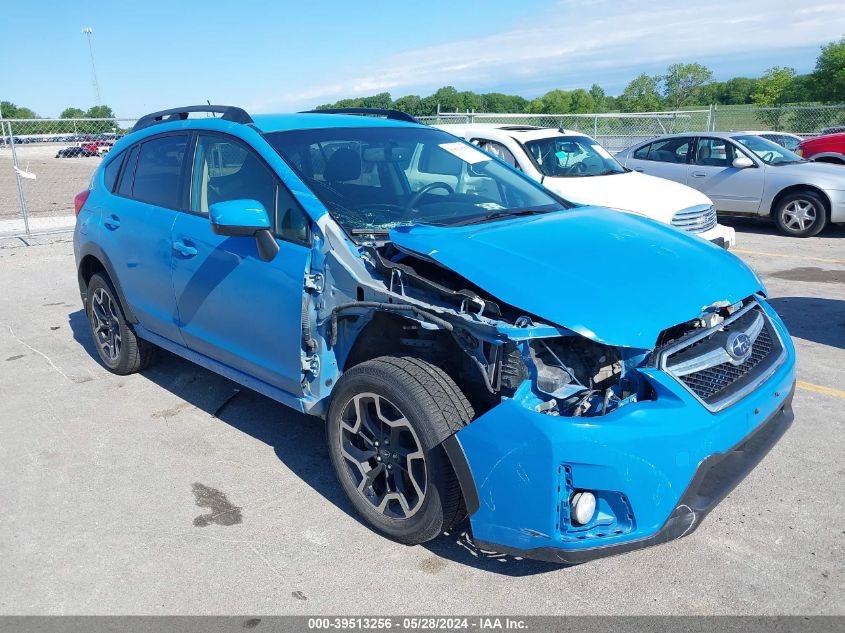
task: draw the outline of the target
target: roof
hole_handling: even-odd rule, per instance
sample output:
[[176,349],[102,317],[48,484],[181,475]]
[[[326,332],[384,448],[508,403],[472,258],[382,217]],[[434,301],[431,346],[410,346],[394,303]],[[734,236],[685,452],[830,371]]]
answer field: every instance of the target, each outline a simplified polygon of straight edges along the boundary
[[265,114],[252,116],[255,126],[263,133],[305,129],[324,128],[379,127],[421,127],[421,124],[414,124],[397,120],[370,116],[334,114],[308,113],[291,113],[287,114]]
[[[567,135],[588,136],[578,131],[560,130],[556,128],[549,128],[522,126],[517,127],[512,124],[478,124],[440,124],[433,126],[458,136],[465,136],[474,131],[487,133],[491,138],[498,135],[510,137],[523,141],[527,141]],[[489,134],[493,131],[497,134]]]
[[771,135],[781,135],[788,136],[796,138],[801,139],[802,137],[796,134],[788,132],[782,131],[778,131],[768,130],[760,131],[744,130],[746,131],[736,132],[737,134],[756,135],[762,135],[766,134]]

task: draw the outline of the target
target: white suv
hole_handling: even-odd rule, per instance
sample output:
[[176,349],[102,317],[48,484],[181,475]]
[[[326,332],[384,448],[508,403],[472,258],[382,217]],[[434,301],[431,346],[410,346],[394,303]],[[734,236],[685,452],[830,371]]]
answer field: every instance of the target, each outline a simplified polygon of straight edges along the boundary
[[619,164],[607,150],[591,137],[578,132],[522,125],[450,124],[437,127],[464,139],[518,168],[554,192],[575,203],[603,206],[648,217],[691,233],[727,248],[735,246],[735,232],[733,228],[718,224],[713,203],[707,196],[692,188],[678,183],[629,170]]

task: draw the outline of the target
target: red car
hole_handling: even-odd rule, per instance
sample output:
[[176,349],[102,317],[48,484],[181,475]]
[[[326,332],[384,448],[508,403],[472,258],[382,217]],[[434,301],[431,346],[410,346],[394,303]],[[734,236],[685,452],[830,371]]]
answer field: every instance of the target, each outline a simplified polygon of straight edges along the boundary
[[113,141],[85,141],[80,144],[81,147],[89,150],[97,154],[101,155],[107,153],[110,149],[113,144]]
[[845,133],[836,133],[810,138],[805,140],[800,143],[796,151],[802,157],[809,160],[845,165]]

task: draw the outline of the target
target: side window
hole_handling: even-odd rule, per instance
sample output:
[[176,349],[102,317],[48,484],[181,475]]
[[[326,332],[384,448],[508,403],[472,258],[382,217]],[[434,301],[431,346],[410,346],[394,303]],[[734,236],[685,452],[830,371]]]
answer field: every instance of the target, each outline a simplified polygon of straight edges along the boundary
[[485,151],[499,158],[514,167],[518,167],[517,162],[513,154],[507,147],[500,143],[493,141],[477,139],[472,142]]
[[734,149],[732,145],[724,139],[710,138],[699,138],[696,148],[695,164],[702,166],[727,167],[732,164],[734,157]]
[[464,163],[461,159],[436,145],[428,144],[424,145],[420,156],[418,170],[420,173],[440,175],[459,176],[461,175]]
[[693,139],[687,137],[675,137],[651,143],[648,160],[671,163],[685,164],[687,159]]
[[126,154],[123,152],[108,162],[108,163],[105,167],[103,176],[105,188],[110,192],[114,191],[118,176]]
[[634,151],[633,158],[638,159],[647,160],[649,155],[650,150],[653,144],[647,144]]
[[277,178],[255,153],[245,145],[231,138],[208,135],[201,135],[197,143],[192,180],[191,197],[191,211],[207,215],[211,204],[228,200],[247,199],[257,200],[264,206],[275,228],[275,234],[284,240],[307,244],[310,240],[310,231],[308,217],[295,198],[283,185],[277,184]]
[[179,209],[180,180],[187,143],[187,135],[175,135],[156,138],[142,143],[135,172],[132,197],[137,200],[166,208]]
[[191,196],[191,211],[208,215],[209,206],[218,202],[242,199],[250,199],[260,201],[272,218],[275,208],[276,180],[273,174],[254,153],[244,145],[230,138],[207,135],[201,135],[197,144],[193,172]]
[[125,165],[120,178],[120,182],[117,193],[122,196],[128,197],[132,197],[132,186],[137,159],[140,147],[139,145],[135,145],[130,151],[125,161]]

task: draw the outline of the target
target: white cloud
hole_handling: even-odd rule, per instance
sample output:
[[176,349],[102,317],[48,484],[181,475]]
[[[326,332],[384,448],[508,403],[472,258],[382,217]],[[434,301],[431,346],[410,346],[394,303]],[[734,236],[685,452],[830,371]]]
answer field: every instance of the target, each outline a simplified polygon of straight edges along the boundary
[[631,76],[657,64],[694,61],[723,60],[732,55],[739,61],[750,54],[763,59],[769,52],[781,59],[791,50],[822,44],[845,34],[845,11],[840,4],[810,0],[711,0],[706,3],[679,3],[673,0],[631,2],[620,0],[562,0],[549,9],[503,30],[437,45],[398,52],[372,68],[338,68],[337,80],[317,85],[305,85],[278,98],[252,105],[255,109],[266,110],[389,91],[396,97],[411,92],[425,93],[447,84],[478,90],[505,85],[546,85],[546,89],[584,85],[586,76],[601,82],[603,75],[625,71]]

